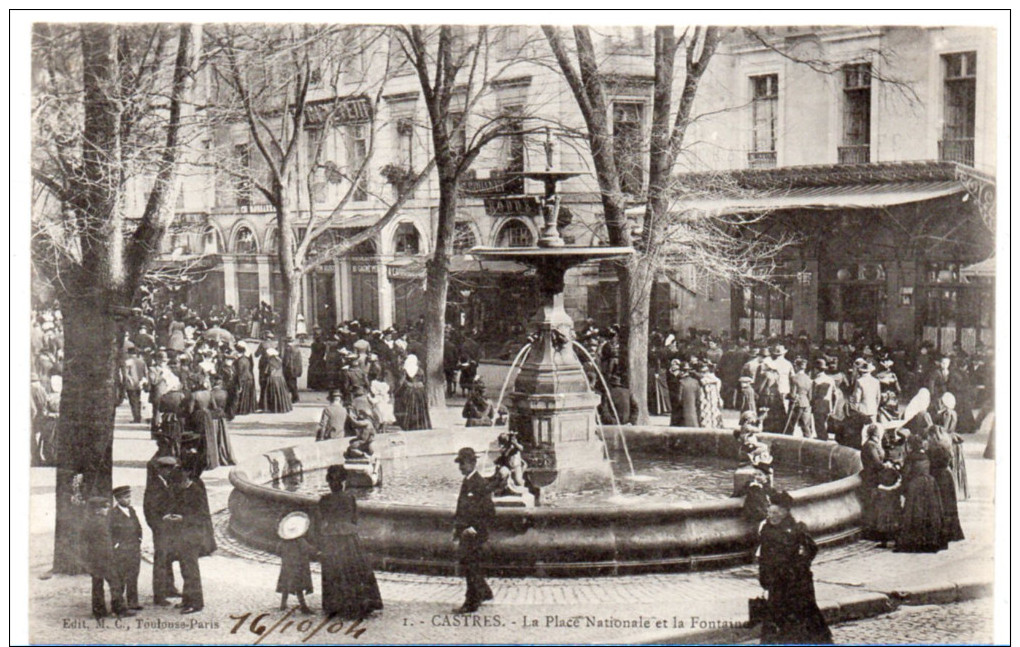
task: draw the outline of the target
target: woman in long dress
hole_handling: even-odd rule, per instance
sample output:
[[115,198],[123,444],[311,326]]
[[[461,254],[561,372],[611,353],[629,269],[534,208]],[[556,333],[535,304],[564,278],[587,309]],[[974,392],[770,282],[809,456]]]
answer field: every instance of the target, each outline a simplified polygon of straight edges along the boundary
[[895,548],[895,552],[936,552],[946,547],[942,528],[943,512],[937,485],[930,472],[930,462],[925,441],[919,434],[914,434],[907,440],[907,455],[903,471],[904,503],[903,514]]
[[927,439],[929,447],[928,451],[931,473],[936,483],[942,510],[942,535],[944,544],[965,539],[959,517],[957,497],[957,485],[952,469],[954,445],[953,437],[938,425],[933,425],[929,430]]
[[213,394],[209,387],[208,378],[196,377],[193,382],[192,391],[189,396],[186,407],[187,415],[187,430],[198,435],[198,445],[199,463],[206,469],[215,469],[221,466],[235,464],[222,412],[213,398]]
[[283,371],[283,364],[278,352],[275,348],[268,348],[265,353],[265,358],[267,362],[267,372],[266,385],[260,396],[260,408],[267,413],[284,413],[292,410],[292,396],[287,386]]
[[323,609],[328,616],[336,615],[345,619],[360,619],[384,607],[374,573],[362,550],[357,531],[357,505],[354,497],[345,491],[347,472],[341,464],[328,467],[326,479],[331,492],[321,497],[317,506],[316,525],[321,567]]
[[956,480],[957,494],[965,500],[968,496],[966,465],[963,450],[963,440],[957,433],[958,416],[955,410],[957,401],[952,393],[945,393],[940,400],[936,423],[942,435],[951,440],[951,469]]
[[394,411],[398,424],[404,431],[432,429],[428,406],[426,389],[422,373],[419,368],[417,356],[412,354],[408,356],[404,363],[403,370],[395,394]]
[[307,385],[309,390],[326,390],[327,388],[325,371],[326,367],[325,362],[326,344],[322,337],[321,331],[316,327],[314,330],[314,339],[310,347],[310,351],[307,378]]
[[232,412],[234,416],[251,414],[256,410],[255,391],[255,383],[252,358],[247,354],[245,344],[239,343],[234,347],[238,354],[234,367],[235,395]]
[[768,591],[768,617],[763,624],[761,644],[832,644],[832,635],[816,602],[811,563],[819,550],[804,525],[796,521],[791,514],[793,499],[787,492],[780,492],[773,496],[766,519],[760,531],[759,583]]
[[710,363],[704,363],[699,368],[699,381],[701,386],[698,400],[699,426],[703,428],[718,429],[723,427],[722,408],[723,404],[721,394],[721,381],[714,373],[714,366]]

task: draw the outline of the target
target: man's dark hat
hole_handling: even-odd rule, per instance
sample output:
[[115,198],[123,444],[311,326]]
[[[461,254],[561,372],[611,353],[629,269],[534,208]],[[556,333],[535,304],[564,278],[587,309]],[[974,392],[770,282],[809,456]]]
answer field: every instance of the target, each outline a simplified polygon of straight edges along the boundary
[[329,389],[327,396],[327,400],[332,401],[338,399],[339,395],[339,391],[336,389]]
[[131,495],[131,487],[126,485],[117,487],[112,490],[112,494],[115,498],[123,495]]
[[470,447],[464,447],[459,450],[455,460],[456,463],[469,462],[477,462],[477,456],[475,450]]

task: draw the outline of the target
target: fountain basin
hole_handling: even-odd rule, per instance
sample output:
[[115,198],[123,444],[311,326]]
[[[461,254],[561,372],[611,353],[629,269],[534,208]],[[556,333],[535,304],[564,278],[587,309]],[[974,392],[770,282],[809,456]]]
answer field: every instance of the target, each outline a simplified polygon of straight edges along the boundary
[[[756,542],[757,527],[741,518],[743,498],[663,503],[499,509],[486,556],[490,573],[505,575],[575,576],[713,568],[748,561]],[[244,461],[232,470],[229,531],[242,542],[269,551],[277,544],[276,526],[280,516],[295,510],[314,511],[317,495],[286,490],[286,483],[339,461],[348,439],[300,444]],[[374,501],[359,501],[360,536],[377,569],[449,574],[458,572],[457,545],[451,541],[452,521],[456,496],[443,493],[434,506]],[[809,468],[831,480],[794,491],[794,514],[821,544],[850,539],[857,533],[861,507],[858,496],[860,461],[858,451],[819,441],[763,434],[763,439],[770,444],[777,468]],[[730,430],[629,427],[621,428],[632,452],[684,456],[715,456],[734,461],[735,444]],[[377,437],[379,457],[397,459],[403,456],[448,456],[450,473],[456,474],[453,457],[461,446],[473,446],[479,453],[491,449],[499,430],[471,428],[389,434]],[[611,446],[616,441],[616,427],[605,430]]]

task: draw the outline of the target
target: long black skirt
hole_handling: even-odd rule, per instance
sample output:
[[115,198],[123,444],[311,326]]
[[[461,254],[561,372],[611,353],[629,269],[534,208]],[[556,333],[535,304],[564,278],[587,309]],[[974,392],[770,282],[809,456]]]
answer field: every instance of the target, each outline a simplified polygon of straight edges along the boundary
[[266,385],[260,401],[261,407],[265,412],[272,413],[284,413],[292,410],[292,396],[287,386],[286,382],[282,376],[270,376],[266,381]]
[[415,430],[423,430],[432,429],[426,394],[424,385],[416,384],[405,388],[397,393],[395,405],[395,415],[398,424],[404,431]]
[[232,412],[234,416],[254,413],[256,409],[255,390],[255,386],[254,379],[241,380],[238,385]]
[[895,552],[937,552],[946,546],[942,530],[943,514],[939,492],[935,479],[929,475],[914,477],[907,486],[905,492],[903,513],[895,548]]
[[383,604],[375,575],[364,555],[357,535],[331,535],[323,537],[324,545],[320,557],[322,580],[322,599],[323,609],[327,615],[336,615],[346,619],[364,618],[373,611],[383,609]]
[[963,540],[964,536],[959,517],[957,501],[957,488],[954,476],[950,468],[946,467],[941,469],[933,470],[933,477],[937,486],[942,510],[942,526],[941,530],[944,543]]

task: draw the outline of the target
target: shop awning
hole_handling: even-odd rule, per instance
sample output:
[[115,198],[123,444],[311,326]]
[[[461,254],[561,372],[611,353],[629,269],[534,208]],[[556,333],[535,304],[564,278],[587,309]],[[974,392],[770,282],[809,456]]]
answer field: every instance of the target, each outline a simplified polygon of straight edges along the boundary
[[533,268],[524,264],[513,261],[497,260],[482,260],[471,255],[454,255],[451,259],[450,271],[454,273],[484,272],[493,273],[524,273]]
[[996,267],[996,258],[993,256],[989,258],[961,269],[960,272],[963,276],[970,278],[994,278]]
[[[780,190],[750,192],[746,195],[713,198],[696,198],[678,202],[676,207],[688,210],[724,214],[751,212],[763,212],[793,209],[818,209],[823,210],[879,208],[934,199],[959,193],[965,190],[962,184],[954,179],[948,181],[902,182],[814,187],[802,187]],[[643,215],[645,206],[628,209],[628,215]]]

